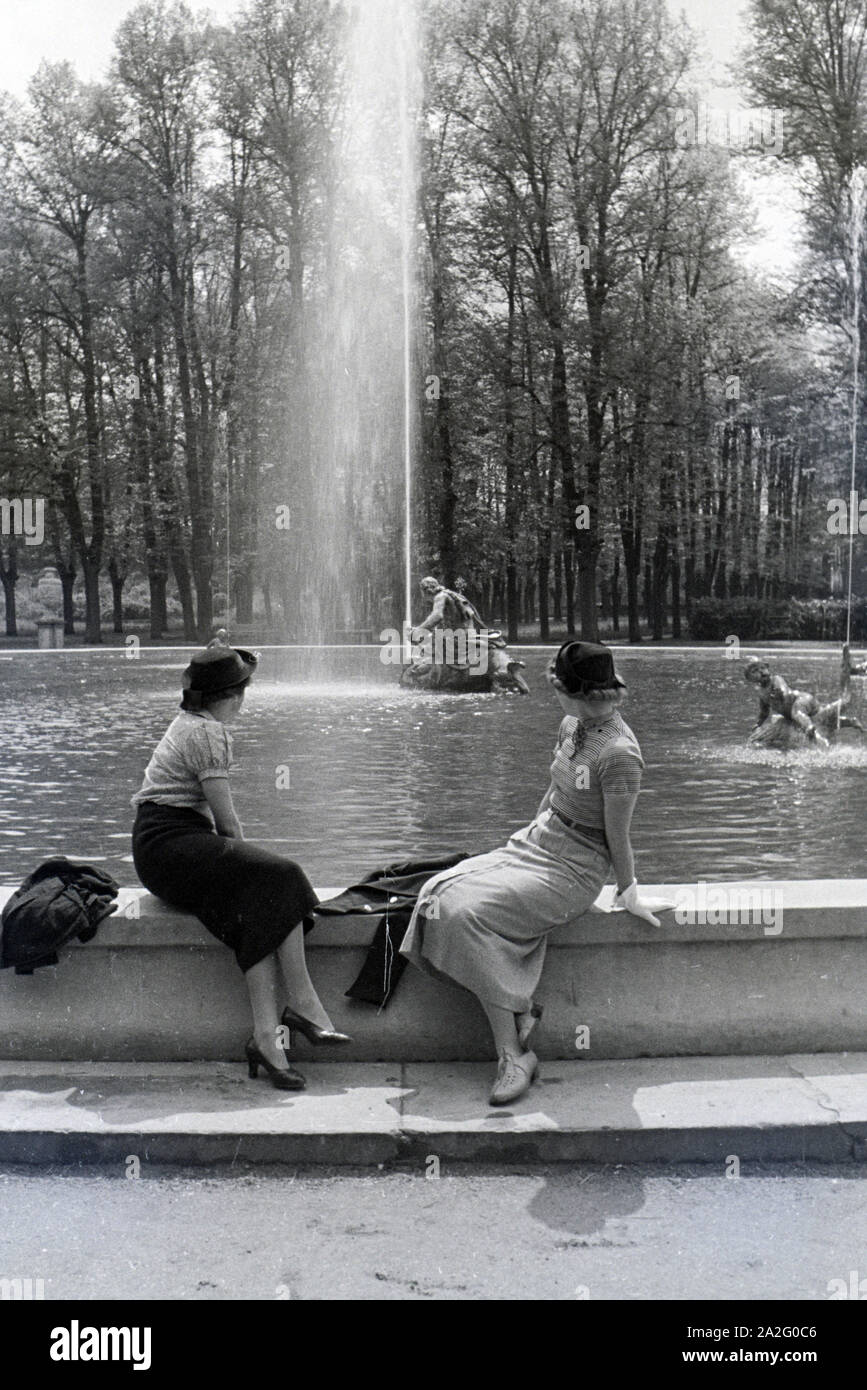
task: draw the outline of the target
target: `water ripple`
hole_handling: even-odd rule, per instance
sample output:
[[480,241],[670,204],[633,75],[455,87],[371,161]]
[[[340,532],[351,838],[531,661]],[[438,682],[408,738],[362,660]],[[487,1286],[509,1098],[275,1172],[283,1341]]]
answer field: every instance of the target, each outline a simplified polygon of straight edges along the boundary
[[[348,882],[379,864],[409,856],[490,849],[533,816],[545,786],[560,714],[543,679],[548,653],[524,651],[532,697],[475,696],[459,698],[399,689],[396,670],[381,665],[376,648],[368,652],[265,652],[241,721],[234,731],[238,769],[233,779],[236,803],[249,837],[301,859],[315,882]],[[863,871],[867,744],[849,733],[828,755],[808,748],[789,754],[745,746],[756,703],[738,671],[718,653],[620,652],[616,658],[631,690],[625,714],[640,740],[647,765],[634,828],[638,876],[646,881],[750,877],[773,870],[791,877],[849,876]],[[178,673],[186,663],[154,651],[141,664],[109,651],[18,662],[13,697],[6,688],[0,707],[0,881],[14,884],[47,855],[60,852],[104,863],[122,883],[134,883],[128,837],[133,815],[129,802],[154,745],[178,708]],[[812,653],[778,663],[792,681],[828,696],[836,679],[837,657]],[[277,789],[276,768],[289,764],[291,786]]]

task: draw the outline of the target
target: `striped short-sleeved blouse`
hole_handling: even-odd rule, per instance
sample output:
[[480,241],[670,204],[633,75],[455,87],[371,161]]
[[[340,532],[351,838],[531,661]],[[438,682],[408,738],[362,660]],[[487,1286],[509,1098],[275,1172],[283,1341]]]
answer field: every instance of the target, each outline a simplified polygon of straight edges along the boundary
[[204,714],[182,711],[173,721],[157,746],[147,766],[141,788],[130,800],[135,807],[146,801],[168,806],[193,809],[209,817],[210,811],[202,790],[202,782],[213,777],[228,777],[233,757],[231,736],[223,723]]
[[639,792],[643,759],[635,735],[615,709],[610,715],[592,724],[585,724],[582,731],[577,718],[566,716],[561,723],[551,769],[550,803],[553,808],[577,823],[598,829],[604,829],[604,795],[630,794]]

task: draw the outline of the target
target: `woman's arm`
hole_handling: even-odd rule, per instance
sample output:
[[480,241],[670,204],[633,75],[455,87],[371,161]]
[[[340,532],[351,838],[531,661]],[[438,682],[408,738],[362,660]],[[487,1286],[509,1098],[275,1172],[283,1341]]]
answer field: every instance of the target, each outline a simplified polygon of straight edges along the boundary
[[234,808],[231,792],[227,777],[213,776],[200,779],[202,791],[213,814],[218,833],[228,838],[244,839],[243,830]]
[[616,878],[618,892],[623,892],[635,879],[633,854],[630,837],[630,827],[634,809],[637,799],[637,793],[622,793],[618,794],[604,793],[604,822],[605,834]]
[[661,924],[655,913],[660,910],[675,907],[675,903],[667,900],[642,898],[635,878],[633,855],[630,838],[630,825],[638,793],[624,792],[604,793],[604,813],[606,837],[617,881],[617,894],[614,901],[614,910],[625,910],[658,928]]

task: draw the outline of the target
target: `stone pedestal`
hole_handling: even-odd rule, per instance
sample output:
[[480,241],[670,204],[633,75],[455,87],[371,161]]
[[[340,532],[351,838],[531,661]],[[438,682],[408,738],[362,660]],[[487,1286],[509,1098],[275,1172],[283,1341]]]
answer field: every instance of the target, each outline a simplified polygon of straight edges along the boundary
[[40,571],[34,586],[37,616],[36,623],[39,649],[55,649],[64,647],[63,594],[62,584],[56,568],[49,566]]
[[64,647],[64,623],[62,618],[45,618],[37,621],[38,649],[55,649]]

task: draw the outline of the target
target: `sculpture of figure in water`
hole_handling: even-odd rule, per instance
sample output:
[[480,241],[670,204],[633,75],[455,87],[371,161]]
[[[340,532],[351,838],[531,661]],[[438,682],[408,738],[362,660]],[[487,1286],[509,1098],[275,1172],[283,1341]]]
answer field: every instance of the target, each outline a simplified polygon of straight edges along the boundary
[[459,588],[449,589],[432,576],[425,576],[419,587],[432,605],[429,615],[411,631],[414,648],[411,661],[404,669],[401,679],[403,685],[461,693],[486,693],[496,688],[529,694],[529,689],[519,672],[525,665],[508,654],[505,642],[500,633],[487,629],[476,607]]
[[467,630],[485,631],[485,625],[477,609],[462,591],[456,589],[448,589],[432,576],[427,576],[420,581],[421,592],[432,602],[431,612],[412,632],[412,641],[423,640],[425,633],[440,628],[450,631]]
[[865,732],[861,723],[855,718],[844,713],[851,700],[848,676],[861,673],[857,667],[851,667],[846,647],[844,654],[842,693],[838,699],[822,705],[814,694],[791,688],[781,675],[773,673],[767,663],[758,660],[750,662],[744,672],[745,679],[759,688],[759,713],[757,722],[748,739],[748,743],[783,748],[795,747],[803,738],[826,749],[840,728],[849,727]]
[[844,689],[848,686],[849,677],[854,676],[862,676],[867,674],[867,660],[857,663],[853,663],[851,656],[850,648],[848,644],[843,646],[842,660],[842,685]]

